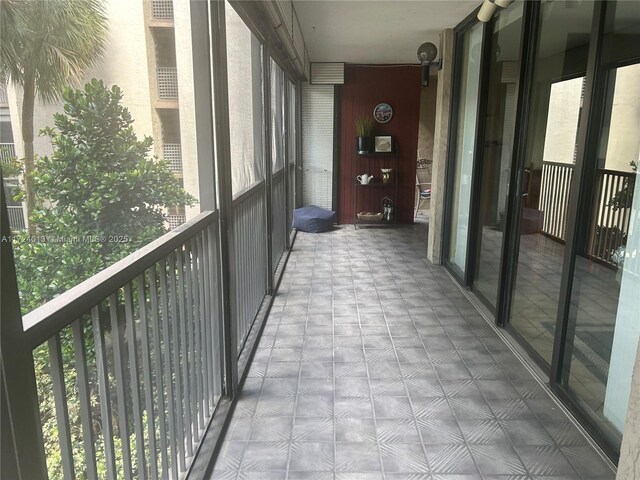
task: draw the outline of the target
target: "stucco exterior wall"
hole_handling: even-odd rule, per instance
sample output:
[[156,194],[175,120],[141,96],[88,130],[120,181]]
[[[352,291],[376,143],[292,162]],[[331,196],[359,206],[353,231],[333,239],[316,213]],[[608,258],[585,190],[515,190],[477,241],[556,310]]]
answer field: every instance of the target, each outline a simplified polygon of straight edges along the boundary
[[[146,51],[145,46],[143,8],[142,2],[132,2],[125,0],[110,0],[105,3],[106,14],[109,19],[109,29],[108,38],[104,54],[95,67],[89,70],[77,87],[81,87],[92,78],[102,79],[107,86],[118,85],[123,92],[122,104],[128,108],[135,120],[134,128],[138,136],[152,135],[151,112],[148,71],[146,65]],[[52,148],[48,138],[39,136],[38,132],[44,127],[53,126],[53,114],[62,111],[62,101],[46,104],[36,98],[34,113],[34,150],[37,155],[48,155],[52,153]],[[24,156],[23,141],[20,127],[22,115],[22,99],[23,93],[20,87],[10,87],[8,94],[17,157]]]
[[443,61],[443,68],[438,73],[438,83],[435,122],[432,180],[431,212],[427,245],[427,259],[435,264],[440,264],[442,260],[442,240],[445,179],[446,167],[449,139],[449,121],[451,113],[451,103],[453,72],[454,33],[452,29],[446,29],[440,35],[441,54]]
[[418,144],[417,159],[424,159],[433,160],[433,146],[435,125],[436,105],[437,83],[437,76],[434,75],[429,77],[429,85],[421,87],[420,108],[420,113],[418,137]]

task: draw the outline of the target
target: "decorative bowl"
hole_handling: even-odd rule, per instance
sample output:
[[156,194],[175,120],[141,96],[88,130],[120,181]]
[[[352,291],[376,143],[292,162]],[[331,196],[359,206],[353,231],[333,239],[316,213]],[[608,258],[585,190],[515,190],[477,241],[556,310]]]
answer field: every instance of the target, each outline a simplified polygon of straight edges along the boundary
[[361,212],[357,214],[358,219],[364,221],[370,221],[372,222],[381,221],[383,217],[383,213],[379,212],[378,213],[372,212]]

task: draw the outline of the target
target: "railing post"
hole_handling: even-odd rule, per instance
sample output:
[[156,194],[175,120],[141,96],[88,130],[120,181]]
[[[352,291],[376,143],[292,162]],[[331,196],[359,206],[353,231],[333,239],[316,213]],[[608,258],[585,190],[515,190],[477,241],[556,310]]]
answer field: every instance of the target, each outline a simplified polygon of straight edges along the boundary
[[231,282],[231,263],[230,246],[233,240],[232,219],[232,186],[228,88],[225,13],[225,2],[208,2],[209,7],[210,29],[212,33],[209,47],[212,54],[213,97],[214,115],[214,132],[216,140],[217,175],[216,182],[218,193],[219,225],[219,248],[218,252],[221,270],[220,278],[221,288],[221,305],[222,309],[225,376],[225,394],[230,397],[236,396],[238,385],[237,356],[237,326],[232,309],[233,288]]
[[283,90],[284,102],[284,114],[283,118],[284,132],[284,178],[285,200],[284,225],[285,243],[285,247],[288,251],[291,247],[288,222],[291,206],[289,168],[290,156],[290,148],[289,144],[291,140],[290,123],[291,123],[290,114],[290,104],[291,100],[290,91],[290,83],[285,74]]
[[271,90],[271,65],[269,51],[269,41],[263,51],[263,103],[264,147],[265,181],[265,202],[266,222],[267,276],[267,295],[273,295],[273,242],[272,238],[273,220],[272,213],[273,208],[272,195],[272,174],[273,170],[272,165],[272,145]]
[[[34,480],[47,478],[46,463],[32,351],[26,342],[23,330],[13,253],[11,243],[6,201],[4,189],[0,189],[0,256],[0,296],[2,300],[0,310],[0,378],[1,388],[0,397],[1,423],[0,427],[2,444],[0,476],[7,479]],[[0,172],[0,185],[4,182]]]
[[296,87],[295,91],[296,97],[295,113],[296,133],[295,144],[296,154],[294,167],[295,171],[294,182],[295,180],[294,195],[294,208],[302,207],[302,171],[303,167],[302,150],[302,96],[301,92],[302,88],[302,82],[298,80],[296,83]]

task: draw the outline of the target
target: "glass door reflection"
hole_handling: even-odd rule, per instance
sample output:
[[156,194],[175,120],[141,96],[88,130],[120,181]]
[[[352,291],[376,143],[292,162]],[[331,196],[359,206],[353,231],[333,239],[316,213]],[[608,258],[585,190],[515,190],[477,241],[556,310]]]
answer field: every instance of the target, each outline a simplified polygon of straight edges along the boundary
[[618,446],[626,415],[632,374],[640,333],[640,184],[637,173],[640,153],[640,63],[614,68],[609,71],[604,123],[601,130],[598,166],[593,180],[595,194],[592,198],[589,227],[583,238],[585,248],[579,249],[574,270],[562,382],[582,406],[586,413],[603,423],[611,441]]
[[533,79],[521,192],[522,198],[521,220],[518,229],[519,246],[509,324],[547,367],[551,365],[565,247],[569,200],[577,151],[577,134],[582,116],[584,84],[594,3],[584,2],[574,9],[575,19],[567,23],[565,5],[561,2],[545,2],[541,7],[537,46],[533,69]]
[[475,242],[476,260],[472,290],[495,312],[498,288],[500,281],[500,269],[506,214],[509,181],[512,159],[518,89],[518,75],[520,67],[520,47],[522,31],[522,19],[524,2],[518,2],[506,10],[501,11],[495,21],[490,54],[489,59],[489,80],[485,124],[484,147],[482,153],[482,165],[478,211],[478,224]]
[[460,81],[458,88],[458,110],[456,114],[456,132],[452,174],[452,188],[450,220],[448,227],[449,239],[447,254],[447,260],[462,278],[466,267],[469,218],[469,210],[471,206],[471,181],[473,173],[473,168],[476,125],[479,96],[479,88],[481,68],[481,53],[483,34],[483,24],[478,23],[463,34],[461,41],[462,47]]

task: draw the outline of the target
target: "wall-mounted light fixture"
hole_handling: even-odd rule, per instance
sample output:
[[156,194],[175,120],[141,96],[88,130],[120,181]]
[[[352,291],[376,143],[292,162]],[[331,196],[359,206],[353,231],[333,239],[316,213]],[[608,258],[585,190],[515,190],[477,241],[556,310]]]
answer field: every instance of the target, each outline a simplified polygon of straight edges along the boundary
[[438,52],[437,48],[432,42],[426,42],[419,46],[417,53],[417,56],[422,66],[422,79],[421,86],[428,86],[429,70],[430,65],[434,64],[438,66],[438,70],[442,68],[442,59],[435,61]]
[[491,18],[498,7],[503,8],[507,8],[511,4],[513,0],[484,0],[478,12],[477,17],[480,22],[488,22]]

